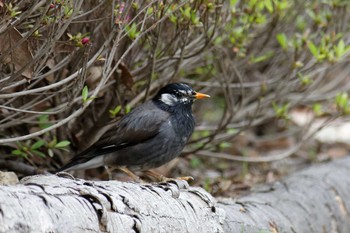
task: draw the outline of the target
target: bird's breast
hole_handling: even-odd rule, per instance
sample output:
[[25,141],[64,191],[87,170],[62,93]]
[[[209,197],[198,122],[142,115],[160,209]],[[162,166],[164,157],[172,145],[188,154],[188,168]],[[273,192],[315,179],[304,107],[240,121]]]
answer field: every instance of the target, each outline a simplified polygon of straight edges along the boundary
[[187,142],[187,141],[193,132],[194,130],[195,125],[195,121],[193,116],[192,113],[184,113],[182,114],[176,114],[176,115],[171,117],[171,124],[175,132],[179,137]]

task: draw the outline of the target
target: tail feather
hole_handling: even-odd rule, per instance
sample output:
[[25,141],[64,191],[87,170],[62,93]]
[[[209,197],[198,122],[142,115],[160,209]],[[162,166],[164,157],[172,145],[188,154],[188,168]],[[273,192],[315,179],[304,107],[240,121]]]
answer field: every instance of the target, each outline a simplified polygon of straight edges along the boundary
[[58,172],[74,170],[83,169],[87,169],[99,167],[105,165],[104,162],[104,155],[114,152],[121,148],[121,146],[117,147],[113,145],[102,148],[89,148],[73,157],[67,164],[55,171]]
[[67,171],[74,170],[83,169],[87,169],[99,167],[104,165],[104,156],[102,155],[98,155],[100,156],[96,156],[88,160],[78,159],[80,160],[73,160],[61,168],[56,171],[57,172]]
[[[84,151],[83,151],[72,158],[67,164],[60,168],[55,171],[58,172],[74,170],[79,169],[77,166],[86,164],[87,163],[95,157],[94,155],[95,150],[88,149]],[[84,168],[87,169],[89,168]]]

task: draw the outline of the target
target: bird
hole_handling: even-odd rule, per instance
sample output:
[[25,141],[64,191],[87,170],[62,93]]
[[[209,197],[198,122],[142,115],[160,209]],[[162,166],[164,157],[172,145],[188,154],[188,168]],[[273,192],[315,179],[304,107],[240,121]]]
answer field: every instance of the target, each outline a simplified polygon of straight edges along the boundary
[[134,178],[138,177],[132,172],[137,171],[147,171],[165,164],[180,155],[186,144],[190,138],[195,128],[195,120],[192,111],[192,105],[195,100],[211,97],[208,95],[194,91],[192,87],[184,83],[170,83],[161,88],[152,99],[136,107],[117,122],[107,131],[93,144],[85,150],[75,156],[65,165],[55,172],[66,172],[74,170],[97,168],[101,166],[116,167],[122,170]]

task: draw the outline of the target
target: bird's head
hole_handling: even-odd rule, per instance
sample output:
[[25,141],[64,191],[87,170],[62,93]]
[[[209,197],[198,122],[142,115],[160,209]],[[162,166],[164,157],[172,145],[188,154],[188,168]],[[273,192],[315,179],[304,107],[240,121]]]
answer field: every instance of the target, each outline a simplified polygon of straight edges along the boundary
[[182,83],[171,83],[160,89],[156,96],[152,99],[159,102],[162,104],[164,104],[169,107],[182,106],[191,106],[193,102],[197,99],[207,98],[211,96],[194,91],[189,85]]

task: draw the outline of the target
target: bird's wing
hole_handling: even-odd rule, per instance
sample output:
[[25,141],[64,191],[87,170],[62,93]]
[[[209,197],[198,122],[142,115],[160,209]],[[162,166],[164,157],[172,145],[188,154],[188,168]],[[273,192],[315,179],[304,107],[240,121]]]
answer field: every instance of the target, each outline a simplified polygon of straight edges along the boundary
[[156,136],[159,132],[161,126],[167,119],[168,121],[169,114],[156,106],[150,101],[136,108],[116,123],[116,125],[103,134],[101,138],[97,142],[87,149],[74,157],[72,159],[67,165],[60,169],[60,171],[66,170],[78,164],[84,163],[98,156],[110,153],[145,141]]

